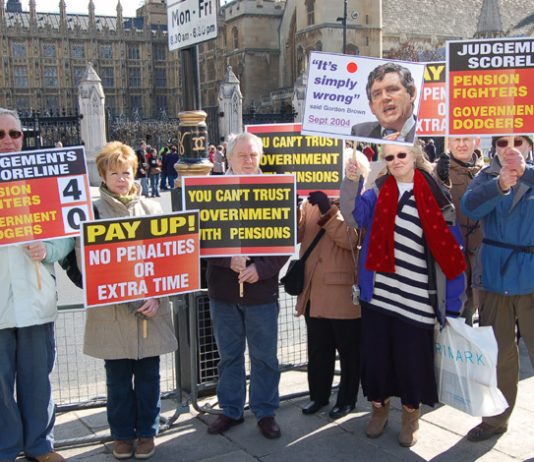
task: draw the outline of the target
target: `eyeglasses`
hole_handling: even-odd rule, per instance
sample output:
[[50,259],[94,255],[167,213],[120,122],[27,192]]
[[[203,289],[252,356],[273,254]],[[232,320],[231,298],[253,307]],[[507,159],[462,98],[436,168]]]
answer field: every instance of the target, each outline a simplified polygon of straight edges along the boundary
[[[496,141],[496,145],[500,148],[506,148],[509,144],[509,140],[506,138],[501,138]],[[523,144],[524,140],[523,138],[514,138],[514,139],[513,143],[514,147],[519,147]]]
[[406,158],[408,154],[405,152],[400,152],[395,155],[388,155],[384,157],[384,158],[386,162],[390,162],[394,160],[396,156],[399,159],[404,159]]
[[6,132],[5,130],[0,130],[0,140],[5,138],[6,134],[7,135],[12,139],[18,139],[22,136],[22,132],[18,130],[13,130],[13,129]]

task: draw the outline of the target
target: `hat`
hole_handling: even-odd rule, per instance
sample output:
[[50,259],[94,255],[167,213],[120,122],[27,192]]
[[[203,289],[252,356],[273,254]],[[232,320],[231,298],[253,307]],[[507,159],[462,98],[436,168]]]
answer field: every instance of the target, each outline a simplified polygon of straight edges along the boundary
[[[512,135],[515,136],[521,137],[523,138],[527,140],[527,141],[530,145],[532,147],[534,143],[533,138],[532,136],[526,135]],[[504,135],[501,135],[503,136],[493,136],[492,139],[492,146],[495,150],[496,145],[496,141],[501,138],[506,137],[508,136]]]

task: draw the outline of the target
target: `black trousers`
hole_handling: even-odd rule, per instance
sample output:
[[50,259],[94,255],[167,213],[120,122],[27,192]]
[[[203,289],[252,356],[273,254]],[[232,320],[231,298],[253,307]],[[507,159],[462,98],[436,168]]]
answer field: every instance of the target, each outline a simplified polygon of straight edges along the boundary
[[336,349],[339,352],[341,374],[336,406],[352,405],[356,403],[360,379],[360,351],[361,319],[330,319],[309,317],[309,306],[304,313],[307,327],[308,349],[308,381],[310,393],[310,400],[326,404],[329,400],[335,368]]

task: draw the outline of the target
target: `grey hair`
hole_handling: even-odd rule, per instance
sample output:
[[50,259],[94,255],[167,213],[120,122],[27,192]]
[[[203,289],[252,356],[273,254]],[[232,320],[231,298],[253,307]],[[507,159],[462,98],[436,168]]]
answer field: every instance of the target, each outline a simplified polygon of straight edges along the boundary
[[382,81],[387,73],[397,73],[399,76],[402,84],[412,98],[415,93],[416,89],[414,80],[409,69],[396,63],[388,62],[377,67],[369,74],[366,89],[369,102],[372,102],[371,87],[375,81]]
[[18,114],[15,110],[11,110],[3,108],[0,107],[0,117],[3,116],[10,116],[14,118],[16,120],[20,127],[22,127],[22,124]]
[[229,160],[233,156],[234,150],[239,141],[247,140],[253,142],[256,146],[257,151],[261,158],[263,154],[263,144],[261,138],[251,133],[247,132],[243,132],[238,134],[230,134],[228,137],[228,143],[226,156]]

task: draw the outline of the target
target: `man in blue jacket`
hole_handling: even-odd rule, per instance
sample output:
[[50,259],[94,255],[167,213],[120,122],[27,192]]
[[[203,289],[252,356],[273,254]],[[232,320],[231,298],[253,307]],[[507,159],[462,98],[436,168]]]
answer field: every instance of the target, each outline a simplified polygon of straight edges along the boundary
[[493,144],[496,154],[490,166],[482,170],[471,183],[461,201],[463,213],[473,219],[482,221],[483,239],[473,274],[473,286],[481,288],[480,313],[480,325],[493,327],[499,349],[497,369],[498,386],[510,405],[502,414],[483,418],[481,423],[469,431],[467,439],[471,441],[481,441],[506,432],[509,419],[515,403],[517,392],[519,365],[515,328],[517,322],[523,339],[527,347],[531,362],[534,366],[534,266],[534,165],[525,162],[532,148],[532,138],[528,136],[493,137]]

